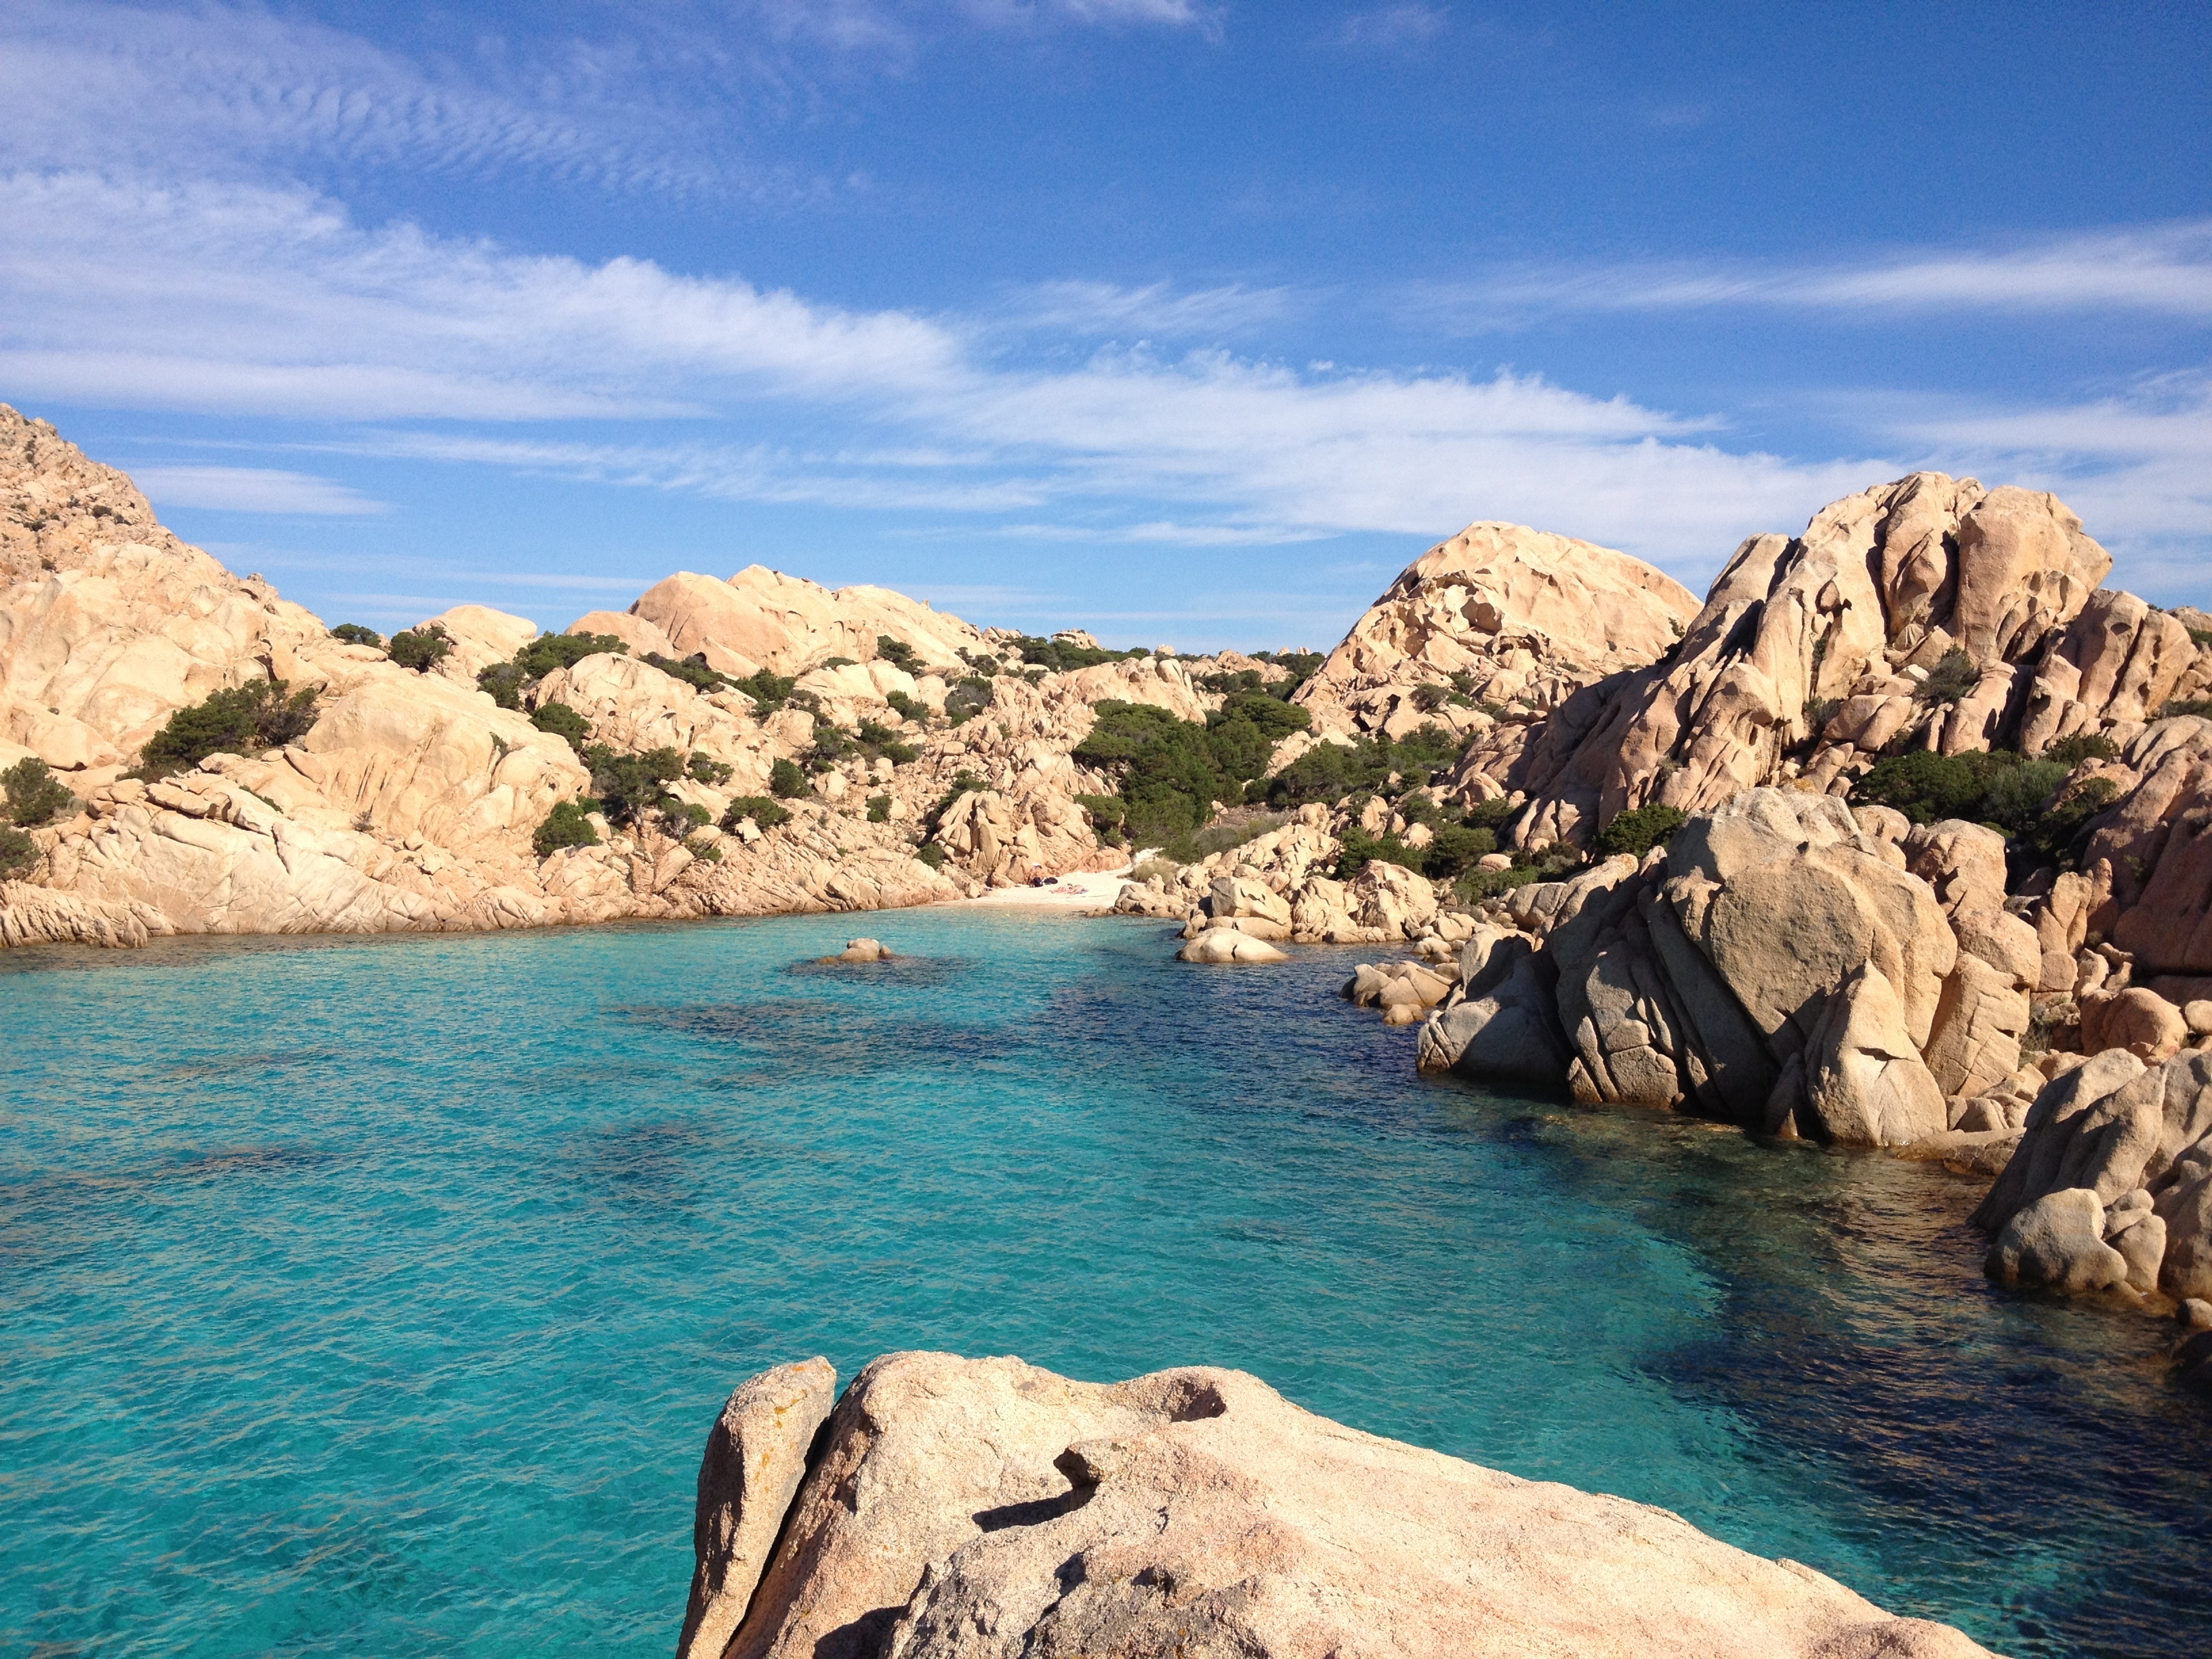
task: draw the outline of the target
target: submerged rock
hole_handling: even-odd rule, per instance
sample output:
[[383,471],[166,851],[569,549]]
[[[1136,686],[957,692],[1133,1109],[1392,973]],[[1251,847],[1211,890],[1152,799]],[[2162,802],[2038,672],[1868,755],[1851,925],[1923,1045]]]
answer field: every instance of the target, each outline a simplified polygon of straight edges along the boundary
[[[901,1352],[869,1364],[837,1405],[744,1617],[724,1650],[729,1659],[1012,1659],[1029,1656],[1288,1659],[1575,1654],[1583,1659],[1783,1659],[1783,1656],[1967,1659],[1985,1651],[1954,1628],[1890,1615],[1830,1578],[1791,1561],[1769,1561],[1717,1541],[1663,1510],[1513,1476],[1346,1428],[1294,1407],[1253,1376],[1206,1367],[1165,1371],[1112,1385],[1076,1382],[1010,1358]],[[682,1659],[704,1658],[690,1625]]]
[[893,959],[893,953],[875,939],[864,937],[848,940],[843,952],[825,960],[850,963],[875,963]]

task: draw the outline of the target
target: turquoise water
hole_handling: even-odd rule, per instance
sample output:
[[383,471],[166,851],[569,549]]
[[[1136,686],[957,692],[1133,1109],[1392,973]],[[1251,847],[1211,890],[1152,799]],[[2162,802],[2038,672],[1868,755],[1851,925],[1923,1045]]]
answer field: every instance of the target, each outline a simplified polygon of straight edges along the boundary
[[855,929],[849,917],[358,941],[170,943],[134,956],[49,951],[0,956],[6,1108],[0,1130],[0,1652],[52,1655],[666,1655],[684,1607],[697,1453],[726,1389],[754,1370],[820,1351],[842,1371],[902,1346],[1008,1353],[1091,1379],[1199,1361],[1249,1368],[1316,1411],[1486,1463],[1663,1504],[1744,1547],[1811,1562],[1893,1609],[1946,1619],[2015,1654],[2201,1654],[2212,1404],[2168,1385],[2153,1322],[1993,1293],[1962,1217],[1972,1189],[1929,1167],[1804,1148],[1780,1152],[1662,1114],[1580,1111],[1416,1079],[1410,1040],[1333,996],[1356,952],[1315,951],[1269,971],[1182,967],[1162,925],[938,911],[866,919],[907,960],[879,971],[811,964]]

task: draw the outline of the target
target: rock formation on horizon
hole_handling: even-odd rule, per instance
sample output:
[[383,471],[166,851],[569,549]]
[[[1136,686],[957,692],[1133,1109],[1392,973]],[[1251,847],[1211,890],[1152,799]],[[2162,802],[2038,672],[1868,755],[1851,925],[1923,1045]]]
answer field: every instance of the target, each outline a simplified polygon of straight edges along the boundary
[[1659,1508],[1515,1477],[1352,1429],[1300,1409],[1248,1373],[1193,1366],[1105,1385],[1072,1381],[1018,1361],[908,1352],[878,1358],[834,1404],[835,1372],[821,1359],[778,1368],[740,1386],[717,1421],[700,1470],[694,1583],[677,1659],[1017,1659],[1020,1656],[1224,1659],[1378,1659],[1397,1655],[1736,1659],[1970,1659],[1986,1651],[1952,1626],[1893,1616],[1819,1571],[1736,1550]]

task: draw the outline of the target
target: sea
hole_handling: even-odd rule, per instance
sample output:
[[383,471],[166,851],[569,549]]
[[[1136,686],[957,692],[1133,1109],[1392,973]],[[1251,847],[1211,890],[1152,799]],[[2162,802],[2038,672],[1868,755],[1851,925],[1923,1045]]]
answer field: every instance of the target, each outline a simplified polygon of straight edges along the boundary
[[[842,1375],[895,1349],[1010,1355],[1095,1381],[1194,1363],[1244,1368],[1318,1413],[1495,1468],[1664,1506],[1743,1549],[1809,1563],[1894,1612],[1945,1620],[2010,1655],[2202,1655],[2212,1649],[2212,1401],[2170,1380],[2167,1324],[2122,1309],[2007,1293],[1987,1284],[1966,1216],[1980,1188],[1935,1165],[1748,1137],[1673,1113],[1580,1107],[1417,1075],[1413,1038],[1337,995],[1361,951],[1302,948],[1279,968],[1181,965],[1167,924],[953,906],[901,913],[463,935],[161,941],[139,952],[0,951],[0,1653],[35,1656],[670,1655],[686,1601],[697,1459],[724,1397],[750,1373],[818,1352]],[[860,932],[899,953],[875,969],[821,962]]]

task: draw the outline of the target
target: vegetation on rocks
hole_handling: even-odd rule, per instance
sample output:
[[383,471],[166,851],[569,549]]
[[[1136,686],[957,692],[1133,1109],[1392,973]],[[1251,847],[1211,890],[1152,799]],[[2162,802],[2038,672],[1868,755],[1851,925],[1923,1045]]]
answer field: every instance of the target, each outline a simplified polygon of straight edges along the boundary
[[989,707],[994,695],[988,677],[975,675],[963,678],[951,687],[945,698],[945,711],[951,724],[957,726]]
[[599,844],[599,838],[587,815],[599,808],[599,803],[590,797],[558,802],[533,833],[532,846],[540,860],[562,848]]
[[887,635],[878,635],[876,642],[878,658],[911,675],[919,675],[927,672],[926,665],[921,663],[913,647],[906,642]]
[[11,879],[28,871],[38,862],[40,855],[38,846],[31,836],[20,829],[0,825],[0,879]]
[[1054,639],[1023,636],[1013,643],[1024,663],[1056,672],[1068,672],[1087,667],[1152,655],[1147,649],[1115,650],[1084,646]]
[[566,704],[555,701],[542,704],[532,715],[532,722],[538,729],[562,737],[580,753],[590,736],[590,726],[581,714]]
[[403,631],[392,636],[386,651],[392,662],[418,672],[427,672],[453,653],[454,644],[444,625],[432,621],[417,629]]
[[683,812],[684,804],[669,792],[665,786],[685,775],[685,756],[671,746],[638,753],[624,753],[603,744],[592,744],[580,750],[580,757],[592,773],[593,791],[602,812],[611,824],[634,828],[647,828],[654,816],[686,817],[687,823],[696,823]]
[[1458,759],[1461,741],[1440,727],[1426,724],[1396,742],[1382,734],[1347,744],[1319,743],[1274,776],[1266,791],[1268,804],[1280,807],[1317,802],[1334,803],[1363,790],[1390,797],[1428,785],[1432,776]]
[[729,680],[728,684],[753,700],[760,714],[765,715],[781,708],[793,697],[795,677],[777,676],[765,667],[747,678]]
[[771,830],[790,821],[790,810],[766,797],[745,796],[732,799],[726,808],[719,826],[725,831],[735,831],[741,821],[749,818],[762,830]]
[[7,818],[15,825],[28,828],[46,824],[72,803],[74,798],[68,787],[54,778],[46,761],[31,756],[0,772],[0,790],[4,790]]
[[805,775],[796,763],[787,758],[777,758],[771,767],[770,788],[772,795],[787,799],[800,798],[806,794],[808,787]]
[[332,636],[344,642],[382,649],[385,643],[383,636],[376,631],[363,625],[347,623],[337,625],[331,629]]
[[1919,825],[1952,817],[1984,823],[2038,855],[2038,862],[2072,863],[2087,821],[2112,800],[2117,790],[2110,779],[2092,777],[2068,788],[2067,779],[2080,758],[2095,757],[2091,744],[2108,742],[2094,738],[2075,746],[2075,756],[2030,759],[2011,750],[1972,751],[1949,757],[1923,750],[1883,759],[1854,786],[1850,798],[1854,805],[1878,804],[1893,807]]
[[2212,699],[2171,699],[2158,710],[2158,719],[2166,719],[2190,716],[2212,719]]
[[736,680],[708,666],[703,652],[679,660],[658,652],[647,653],[641,659],[650,665],[705,694],[738,684]]
[[478,672],[477,683],[502,708],[520,708],[522,695],[556,669],[569,668],[587,656],[604,653],[625,654],[628,645],[615,636],[586,633],[581,635],[543,634],[519,648],[511,660]]
[[179,709],[145,746],[137,775],[149,780],[190,769],[214,753],[227,752],[251,757],[299,741],[314,725],[316,692],[310,687],[289,695],[282,681],[258,681],[216,691],[198,704]]
[[1598,835],[1595,842],[1600,851],[1607,857],[1626,854],[1640,859],[1655,847],[1666,842],[1686,819],[1686,815],[1673,806],[1653,803],[1618,814]]
[[1983,672],[1964,649],[1954,647],[1945,653],[1921,684],[1916,695],[1924,702],[1955,704],[1978,684]]

